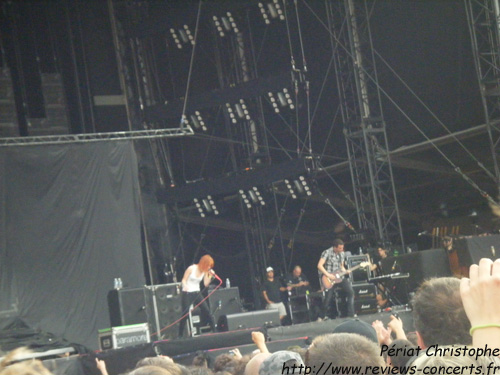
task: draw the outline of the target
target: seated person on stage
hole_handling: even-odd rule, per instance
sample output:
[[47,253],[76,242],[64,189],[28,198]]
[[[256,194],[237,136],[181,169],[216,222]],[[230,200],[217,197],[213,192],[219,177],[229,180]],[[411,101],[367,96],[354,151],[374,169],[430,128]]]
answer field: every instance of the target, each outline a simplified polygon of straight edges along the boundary
[[266,270],[267,274],[267,278],[263,285],[263,291],[262,291],[264,299],[266,302],[266,309],[277,309],[279,312],[280,320],[283,320],[287,315],[285,306],[281,300],[281,292],[287,291],[289,289],[283,286],[279,280],[274,278],[274,271],[272,267],[268,267]]
[[336,289],[340,289],[342,293],[347,299],[347,316],[352,317],[355,315],[354,310],[354,292],[350,280],[342,276],[341,278],[337,278],[336,274],[343,273],[344,275],[350,272],[345,267],[344,241],[337,239],[333,241],[333,247],[324,250],[318,263],[317,267],[319,271],[323,287],[326,293],[321,314],[318,320],[325,319],[330,303],[334,301]]
[[298,296],[306,294],[309,289],[309,282],[306,276],[302,272],[300,265],[296,265],[287,280],[287,286],[292,289],[293,294]]

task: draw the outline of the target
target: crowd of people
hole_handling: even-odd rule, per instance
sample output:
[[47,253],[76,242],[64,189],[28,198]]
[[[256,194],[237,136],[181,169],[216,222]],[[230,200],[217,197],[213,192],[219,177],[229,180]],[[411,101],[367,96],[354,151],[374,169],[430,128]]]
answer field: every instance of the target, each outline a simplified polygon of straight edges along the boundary
[[[236,348],[229,354],[222,354],[212,363],[202,354],[194,358],[192,365],[187,367],[176,363],[169,357],[161,356],[140,360],[135,369],[130,369],[129,375],[261,375],[296,374],[319,373],[318,369],[328,368],[344,366],[344,370],[336,370],[338,374],[352,373],[353,368],[359,368],[362,374],[381,374],[418,373],[425,369],[431,374],[500,374],[500,311],[498,307],[500,300],[500,260],[481,259],[480,264],[470,266],[468,278],[443,277],[426,280],[417,290],[412,301],[415,332],[406,332],[401,319],[393,314],[387,326],[377,320],[370,324],[357,319],[349,319],[336,326],[334,330],[315,337],[307,347],[293,347],[273,353],[269,352],[264,334],[255,331],[251,335],[257,349],[250,355],[242,356]],[[0,366],[0,375],[22,374],[51,375],[38,360],[16,362],[16,351],[4,358]],[[107,373],[105,362],[96,358],[96,366],[103,375],[118,375]]]

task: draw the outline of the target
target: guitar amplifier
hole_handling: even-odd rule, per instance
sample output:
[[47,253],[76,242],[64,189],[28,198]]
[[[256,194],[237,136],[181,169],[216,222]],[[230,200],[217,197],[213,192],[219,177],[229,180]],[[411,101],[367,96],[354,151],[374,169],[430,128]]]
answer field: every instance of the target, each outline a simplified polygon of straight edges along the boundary
[[377,300],[375,299],[361,299],[354,302],[354,309],[356,314],[359,315],[377,313],[378,311],[378,307]]
[[[369,267],[363,267],[349,273],[349,277],[353,285],[360,283],[366,283],[369,277],[369,273],[370,271]],[[348,270],[358,265],[363,262],[369,262],[368,255],[356,255],[347,257],[346,261]]]
[[377,293],[377,289],[376,285],[372,284],[364,283],[362,284],[356,284],[352,286],[354,291],[354,296],[355,300],[361,300],[372,299],[376,298]]

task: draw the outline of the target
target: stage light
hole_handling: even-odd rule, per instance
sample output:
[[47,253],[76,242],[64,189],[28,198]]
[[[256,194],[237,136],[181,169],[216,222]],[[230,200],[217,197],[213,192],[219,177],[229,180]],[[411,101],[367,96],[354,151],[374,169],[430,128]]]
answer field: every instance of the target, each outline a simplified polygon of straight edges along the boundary
[[311,188],[308,183],[306,178],[301,175],[299,177],[291,180],[285,179],[283,181],[290,194],[293,199],[297,199],[297,196],[304,195],[311,196],[312,192]]
[[246,191],[245,191],[241,189],[239,190],[239,194],[246,206],[249,209],[253,207],[263,206],[267,205],[261,193],[258,188],[255,186],[250,189]]

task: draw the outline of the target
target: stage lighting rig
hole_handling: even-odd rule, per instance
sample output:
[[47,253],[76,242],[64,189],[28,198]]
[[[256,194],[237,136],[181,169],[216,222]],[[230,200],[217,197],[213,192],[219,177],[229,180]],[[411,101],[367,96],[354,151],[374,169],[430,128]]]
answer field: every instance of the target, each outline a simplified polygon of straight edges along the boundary
[[183,115],[182,119],[184,124],[192,127],[198,130],[207,131],[207,128],[204,120],[200,112],[198,111],[194,111],[194,113],[189,115]]
[[292,198],[292,199],[296,199],[300,196],[311,196],[312,192],[311,188],[306,178],[301,174],[298,178],[290,179],[284,179],[284,182]]
[[229,104],[231,103],[226,103],[226,108],[232,123],[236,124],[238,122],[238,118],[241,120],[251,120],[251,118],[249,112],[248,107],[244,99],[240,99],[238,102],[233,105]]
[[255,186],[250,189],[246,191],[242,189],[239,190],[239,194],[248,209],[252,208],[253,206],[260,207],[258,206],[263,206],[267,205],[261,193],[258,188]]
[[239,33],[239,29],[236,24],[234,17],[233,17],[231,12],[227,12],[224,16],[219,17],[215,15],[212,18],[215,26],[220,37],[224,37],[226,32],[234,31],[235,33]]
[[199,199],[194,197],[193,201],[201,217],[203,218],[207,216],[212,214],[215,215],[219,215],[219,210],[218,210],[214,200],[213,200],[212,196],[209,195],[205,198]]
[[170,32],[174,41],[175,42],[178,49],[182,49],[183,48],[183,44],[187,44],[189,43],[193,45],[194,45],[194,38],[192,33],[188,25],[185,24],[182,28],[175,30],[174,28],[170,28]]
[[277,92],[276,94],[270,91],[268,94],[269,100],[273,107],[275,112],[278,113],[280,112],[280,108],[289,107],[292,111],[295,107],[295,106],[292,99],[288,89],[287,88],[283,88],[283,90]]
[[262,16],[266,24],[270,24],[272,19],[278,19],[284,22],[285,18],[284,12],[281,5],[280,6],[279,0],[272,0],[274,1],[263,2],[259,2],[258,5]]

